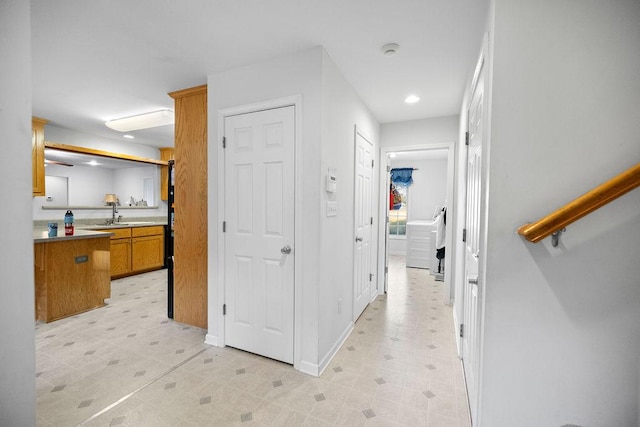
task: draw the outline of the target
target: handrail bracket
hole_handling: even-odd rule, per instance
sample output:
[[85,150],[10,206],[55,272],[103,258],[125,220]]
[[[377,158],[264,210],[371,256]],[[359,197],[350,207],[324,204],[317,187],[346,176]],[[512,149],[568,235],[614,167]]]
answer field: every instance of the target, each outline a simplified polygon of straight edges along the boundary
[[563,228],[552,233],[551,238],[552,236],[551,242],[553,247],[557,247],[558,246],[561,234],[566,231],[566,228],[564,226]]

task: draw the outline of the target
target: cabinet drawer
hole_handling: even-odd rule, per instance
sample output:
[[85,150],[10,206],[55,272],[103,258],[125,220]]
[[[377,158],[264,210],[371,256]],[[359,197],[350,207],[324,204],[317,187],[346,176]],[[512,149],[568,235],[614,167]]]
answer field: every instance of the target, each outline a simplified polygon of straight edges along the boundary
[[157,235],[164,235],[164,227],[161,225],[158,226],[152,226],[136,227],[132,228],[132,237],[137,237]]
[[112,241],[114,239],[127,238],[131,237],[131,229],[132,228],[129,227],[125,228],[115,228],[107,230],[100,230],[103,231],[109,231],[113,233],[115,234],[111,237]]

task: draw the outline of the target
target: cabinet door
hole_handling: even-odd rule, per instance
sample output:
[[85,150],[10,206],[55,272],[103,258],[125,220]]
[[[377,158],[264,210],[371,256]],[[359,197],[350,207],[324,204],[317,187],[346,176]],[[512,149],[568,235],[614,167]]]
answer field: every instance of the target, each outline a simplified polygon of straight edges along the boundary
[[32,120],[32,183],[33,185],[32,196],[45,196],[45,192],[44,143],[44,127],[47,122],[48,121],[34,117]]
[[[168,200],[168,166],[161,166],[161,200],[166,201]],[[168,147],[166,148],[160,148],[160,154],[161,160],[166,160],[166,161],[174,159],[174,151],[173,147]]]
[[123,239],[111,239],[110,250],[111,276],[116,276],[131,273],[131,238],[125,238]]
[[138,271],[162,267],[164,264],[164,240],[162,235],[157,235],[153,236],[139,237],[132,238],[132,271]]

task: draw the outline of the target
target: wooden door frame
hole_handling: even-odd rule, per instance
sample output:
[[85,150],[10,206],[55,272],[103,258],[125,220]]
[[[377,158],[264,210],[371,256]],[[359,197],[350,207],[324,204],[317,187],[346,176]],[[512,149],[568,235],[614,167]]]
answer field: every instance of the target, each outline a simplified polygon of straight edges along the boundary
[[[302,277],[301,253],[303,252],[302,225],[299,220],[302,216],[302,204],[297,202],[302,200],[302,186],[297,184],[302,164],[302,153],[298,146],[302,135],[302,96],[296,95],[256,103],[227,108],[218,111],[218,132],[217,139],[218,143],[217,204],[217,213],[220,224],[215,225],[221,227],[225,216],[225,158],[222,143],[225,132],[225,119],[230,116],[253,113],[266,110],[294,106],[294,112],[294,229],[294,329],[293,334],[294,368],[300,371],[302,334],[302,293],[301,289]],[[216,243],[217,247],[217,288],[218,301],[222,304],[225,300],[225,261],[224,238],[218,238]],[[209,343],[221,347],[225,347],[225,318],[222,309],[216,310],[218,325],[218,336],[216,341]]]
[[[448,212],[453,213],[447,217],[445,245],[448,254],[445,258],[445,265],[443,302],[450,305],[455,299],[453,284],[455,247],[454,230],[456,211],[454,192],[455,184],[456,142],[445,142],[443,143],[414,145],[404,146],[380,147],[380,159],[387,158],[388,153],[395,152],[435,150],[442,149],[448,150],[447,163],[447,186],[446,193]],[[379,280],[377,290],[379,295],[383,295],[386,289],[385,260],[387,248],[385,244],[386,236],[386,227],[385,220],[387,213],[389,201],[388,196],[388,188],[382,178],[387,174],[386,167],[386,162],[380,161],[379,170],[380,177],[379,181],[379,197],[380,203],[378,216],[380,220],[378,224],[378,264],[377,268]]]

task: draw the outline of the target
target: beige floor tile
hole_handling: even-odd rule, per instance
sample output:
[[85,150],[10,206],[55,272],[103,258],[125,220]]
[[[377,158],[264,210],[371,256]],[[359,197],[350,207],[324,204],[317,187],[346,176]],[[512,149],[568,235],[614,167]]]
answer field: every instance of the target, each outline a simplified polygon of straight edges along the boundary
[[288,427],[298,427],[302,425],[307,417],[306,414],[300,413],[293,410],[284,409],[273,422],[273,426]]
[[371,408],[376,414],[378,418],[382,418],[387,419],[394,422],[397,422],[399,412],[401,404],[395,401],[383,399],[378,396],[377,395],[371,407]]
[[428,419],[427,421],[428,414],[426,410],[421,410],[415,407],[411,406],[404,405],[400,405],[398,412],[398,425],[405,426],[428,426]]
[[[37,421],[39,426],[75,425],[89,419],[85,425],[164,426],[325,426],[329,425],[406,426],[470,426],[463,372],[456,351],[451,307],[442,303],[442,283],[434,281],[427,270],[405,269],[402,258],[392,257],[389,293],[378,298],[367,307],[344,344],[319,378],[310,377],[285,364],[231,348],[216,348],[203,344],[205,331],[166,319],[166,271],[159,271],[112,281],[112,295],[106,307],[48,324],[36,324]],[[108,410],[103,410],[129,393],[133,394]]]
[[344,403],[338,401],[324,400],[317,403],[312,411],[311,410],[310,416],[324,421],[332,423],[336,421]]

